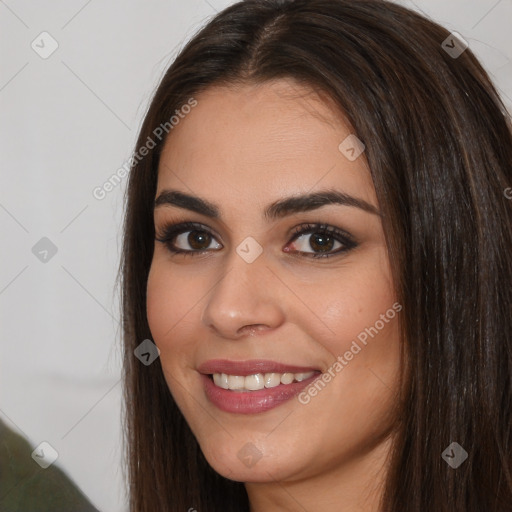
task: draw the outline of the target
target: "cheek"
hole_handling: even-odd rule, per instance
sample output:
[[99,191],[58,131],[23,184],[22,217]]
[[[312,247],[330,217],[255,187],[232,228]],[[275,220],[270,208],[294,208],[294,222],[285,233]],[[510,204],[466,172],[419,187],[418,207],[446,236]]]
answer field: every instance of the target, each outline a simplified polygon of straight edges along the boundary
[[[399,321],[401,306],[396,302],[392,284],[387,269],[382,267],[375,257],[358,266],[352,268],[341,276],[331,281],[324,294],[317,294],[317,311],[323,312],[322,319],[331,330],[319,340],[329,354],[329,361],[324,372],[330,374],[326,392],[319,392],[319,397],[314,407],[329,409],[334,403],[343,405],[342,410],[328,413],[335,419],[337,425],[344,423],[346,431],[342,436],[363,442],[366,435],[369,440],[379,435],[382,429],[387,429],[392,420],[387,415],[392,414],[400,362]],[[331,433],[335,440],[338,435],[334,429]],[[308,400],[310,396],[303,395],[304,401]],[[307,395],[315,390],[306,390]]]
[[190,356],[195,349],[193,340],[198,338],[193,333],[196,321],[192,319],[199,297],[195,297],[193,292],[194,288],[188,281],[177,277],[177,272],[170,272],[166,264],[156,260],[152,265],[148,277],[146,314],[153,340],[160,351],[160,359],[164,375],[170,391],[181,409],[186,406],[186,394],[183,394],[183,387],[189,389],[187,370],[190,366]]
[[390,339],[395,339],[397,332],[396,318],[399,314],[393,306],[395,298],[391,281],[389,277],[388,269],[377,263],[378,259],[374,258],[365,265],[354,268],[352,272],[340,273],[340,277],[332,279],[322,294],[316,294],[316,310],[321,313],[324,324],[329,327],[329,335],[324,338],[324,344],[331,354],[335,356],[341,355],[351,348],[353,341],[358,341],[361,347],[370,347],[368,340],[374,340],[373,349],[378,351],[388,343]]
[[172,284],[170,279],[165,277],[163,273],[159,271],[158,267],[153,264],[150,270],[147,286],[147,292],[146,311],[149,326],[155,342],[158,345],[167,331],[171,328],[176,304],[174,299],[175,294],[166,292]]
[[162,351],[172,339],[175,344],[177,339],[184,339],[182,335],[176,337],[177,332],[182,332],[191,323],[187,320],[194,314],[194,306],[200,299],[200,292],[194,284],[193,280],[180,276],[179,272],[170,271],[165,263],[157,260],[152,264],[149,274],[147,285],[146,313],[150,329],[156,343]]

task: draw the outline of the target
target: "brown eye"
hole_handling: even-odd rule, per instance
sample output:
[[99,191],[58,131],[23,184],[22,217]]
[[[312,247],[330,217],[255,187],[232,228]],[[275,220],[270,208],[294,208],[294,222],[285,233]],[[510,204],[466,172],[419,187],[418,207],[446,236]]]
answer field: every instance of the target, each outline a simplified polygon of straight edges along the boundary
[[[186,241],[193,249],[200,250],[208,248],[208,247],[211,242],[212,238],[210,234],[205,231],[195,230],[189,232],[188,236],[186,237]],[[186,233],[178,236],[177,241],[186,234]]]
[[[289,244],[296,246],[289,250],[289,245],[285,247],[285,252],[296,252],[314,258],[334,256],[348,251],[357,245],[352,236],[343,230],[323,224],[303,224],[294,230],[295,235]],[[176,254],[191,255],[199,255],[212,250],[218,250],[224,247],[217,240],[209,230],[199,224],[188,222],[164,226],[160,235],[156,237],[157,241],[165,244],[169,252]],[[215,243],[214,247],[210,246]]]
[[[156,237],[156,240],[165,244],[170,252],[191,255],[209,250],[210,246],[215,239],[211,233],[200,225],[193,223],[187,222],[178,224],[165,226],[162,231],[161,235]],[[214,249],[222,248],[221,244],[217,243]]]
[[347,233],[337,228],[322,224],[304,224],[295,229],[295,236],[292,241],[294,247],[298,252],[306,254],[310,257],[318,258],[319,257],[328,257],[345,252],[353,248],[357,245],[351,236]]
[[309,234],[304,234],[297,238],[294,244],[299,252],[311,252],[307,249],[311,249],[315,252],[331,252],[335,247],[336,243],[338,244],[336,248],[337,249],[343,246],[340,242],[335,240],[333,236],[323,233],[313,233]]

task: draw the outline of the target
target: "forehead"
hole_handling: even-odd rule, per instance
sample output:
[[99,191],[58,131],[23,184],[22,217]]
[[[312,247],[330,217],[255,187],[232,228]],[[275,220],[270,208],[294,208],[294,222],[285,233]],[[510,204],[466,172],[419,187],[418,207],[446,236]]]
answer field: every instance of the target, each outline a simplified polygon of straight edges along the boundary
[[167,188],[180,188],[227,205],[235,199],[248,204],[265,196],[267,203],[282,196],[314,191],[314,187],[321,188],[334,187],[376,204],[374,189],[364,155],[350,162],[338,147],[352,132],[342,113],[330,102],[310,88],[304,87],[291,80],[282,79],[255,85],[211,87],[195,97],[197,104],[170,132],[160,159],[158,191]]

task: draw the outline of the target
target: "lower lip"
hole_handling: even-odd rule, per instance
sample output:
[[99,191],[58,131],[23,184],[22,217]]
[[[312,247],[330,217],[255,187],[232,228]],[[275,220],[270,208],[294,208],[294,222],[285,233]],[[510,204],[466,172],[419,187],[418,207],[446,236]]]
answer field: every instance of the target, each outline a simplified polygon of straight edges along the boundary
[[279,385],[273,388],[266,388],[255,391],[243,392],[227,390],[216,386],[211,378],[207,375],[202,374],[205,392],[209,400],[217,407],[223,411],[232,413],[245,414],[251,414],[260,413],[276,407],[286,402],[298,394],[322,373],[316,373],[311,377],[303,381],[285,385]]

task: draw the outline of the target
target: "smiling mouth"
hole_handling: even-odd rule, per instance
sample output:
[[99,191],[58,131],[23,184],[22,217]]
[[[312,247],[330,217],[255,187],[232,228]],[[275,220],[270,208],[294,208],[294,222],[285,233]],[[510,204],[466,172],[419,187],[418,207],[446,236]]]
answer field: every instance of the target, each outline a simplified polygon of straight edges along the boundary
[[239,414],[258,414],[274,408],[287,402],[318,378],[322,373],[319,367],[288,364],[275,361],[258,359],[248,360],[237,360],[215,359],[206,361],[199,365],[197,369],[201,378],[206,399],[220,410],[225,412]]
[[281,373],[274,372],[268,373],[258,373],[244,376],[234,375],[230,375],[223,373],[215,373],[207,375],[214,383],[219,388],[236,392],[248,392],[274,388],[304,381],[319,373],[318,371],[307,371],[309,372],[293,373],[289,372]]
[[284,404],[300,393],[304,388],[308,386],[320,376],[322,372],[310,369],[306,372],[296,373],[288,372],[282,373],[274,372],[258,373],[241,376],[221,373],[215,373],[201,374],[206,398],[221,411],[238,414],[259,414]]

